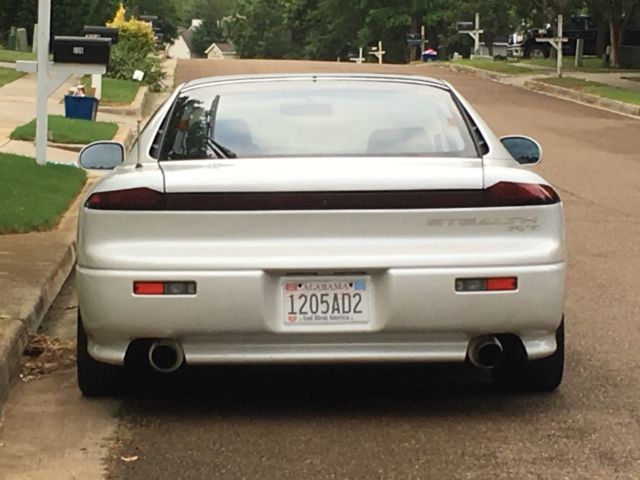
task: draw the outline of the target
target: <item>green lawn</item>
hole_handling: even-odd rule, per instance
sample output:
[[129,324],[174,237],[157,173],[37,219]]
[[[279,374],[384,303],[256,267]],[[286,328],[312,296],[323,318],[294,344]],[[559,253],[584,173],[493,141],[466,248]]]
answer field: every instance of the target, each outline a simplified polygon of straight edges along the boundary
[[2,200],[0,204],[0,234],[7,233],[18,233],[47,230],[55,226],[63,214],[80,191],[86,180],[86,175],[84,171],[72,166],[52,164],[38,166],[33,158],[0,153],[0,191],[2,191]]
[[531,68],[523,67],[514,62],[502,61],[496,61],[480,59],[476,59],[472,60],[468,59],[462,59],[454,61],[454,64],[469,66],[493,72],[515,75],[536,73]]
[[36,55],[30,52],[21,52],[10,50],[6,50],[0,46],[0,62],[9,62],[14,63],[19,60],[36,60]]
[[[565,56],[563,59],[563,69],[566,71],[580,71],[596,73],[601,72],[615,72],[624,71],[626,70],[613,69],[603,65],[602,59],[597,57],[587,57],[583,58],[583,67],[575,67],[575,57],[571,56]],[[550,69],[555,70],[557,65],[557,59],[547,58],[549,59],[525,59],[519,60],[523,63],[537,65],[547,67]]]
[[0,67],[0,87],[1,87],[23,76],[25,73],[15,71],[14,69],[8,68],[4,68]]
[[[114,79],[103,77],[102,84],[102,96],[101,103],[113,105],[128,105],[132,103],[136,96],[140,86],[140,81]],[[91,86],[91,76],[85,76],[83,80],[85,86]]]
[[542,79],[541,81],[558,86],[577,90],[607,98],[631,104],[640,105],[640,92],[626,89],[609,86],[601,83],[570,77],[565,77],[561,78],[554,78]]
[[[94,122],[86,120],[74,119],[70,119],[60,116],[49,115],[48,129],[51,135],[50,139],[57,143],[80,144],[86,144],[100,140],[111,140],[115,135],[118,129],[118,124],[110,122]],[[36,129],[36,119],[15,129],[11,134],[11,139],[16,140],[30,141],[35,139]]]

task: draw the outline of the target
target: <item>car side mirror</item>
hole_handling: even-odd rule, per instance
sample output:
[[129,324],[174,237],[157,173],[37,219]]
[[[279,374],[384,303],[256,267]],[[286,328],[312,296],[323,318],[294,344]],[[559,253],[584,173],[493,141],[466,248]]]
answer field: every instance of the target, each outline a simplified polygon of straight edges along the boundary
[[505,136],[500,139],[503,145],[516,161],[522,165],[530,165],[528,166],[539,164],[542,158],[542,148],[538,142],[528,137],[522,136]]
[[84,147],[79,154],[79,164],[85,169],[108,170],[113,169],[124,162],[124,148],[121,143],[109,141],[94,142]]

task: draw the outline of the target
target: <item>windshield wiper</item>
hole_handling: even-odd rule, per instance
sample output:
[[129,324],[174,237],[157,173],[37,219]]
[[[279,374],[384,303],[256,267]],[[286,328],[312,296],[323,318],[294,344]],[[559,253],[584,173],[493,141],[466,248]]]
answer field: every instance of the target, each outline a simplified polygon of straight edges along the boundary
[[215,130],[217,114],[220,101],[220,95],[216,95],[212,102],[209,112],[208,125],[208,135],[207,139],[209,144],[219,158],[237,158],[237,154],[225,146],[214,140],[215,136]]
[[230,149],[210,138],[208,138],[208,142],[217,155],[221,158],[237,158],[237,154]]

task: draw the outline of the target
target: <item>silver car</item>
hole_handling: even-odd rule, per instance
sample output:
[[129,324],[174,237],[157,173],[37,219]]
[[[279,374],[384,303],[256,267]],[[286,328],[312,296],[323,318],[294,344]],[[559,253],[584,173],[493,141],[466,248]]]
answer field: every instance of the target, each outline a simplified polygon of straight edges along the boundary
[[553,391],[562,380],[564,353],[563,310],[566,268],[562,201],[552,187],[528,167],[540,161],[541,147],[529,138],[517,136],[498,138],[459,93],[446,82],[422,77],[367,75],[217,76],[180,85],[146,125],[135,148],[125,158],[123,146],[112,142],[93,143],[80,152],[80,164],[87,169],[112,169],[83,200],[79,225],[77,279],[79,302],[78,339],[78,382],[84,395],[108,394],[120,388],[130,363],[143,361],[157,371],[171,373],[185,365],[216,364],[389,362],[466,362],[491,370],[493,381],[502,388]]

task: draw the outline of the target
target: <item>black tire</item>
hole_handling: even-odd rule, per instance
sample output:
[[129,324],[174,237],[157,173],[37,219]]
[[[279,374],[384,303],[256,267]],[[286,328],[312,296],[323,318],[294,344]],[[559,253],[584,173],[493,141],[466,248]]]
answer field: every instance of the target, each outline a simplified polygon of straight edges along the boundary
[[565,337],[564,318],[556,331],[557,350],[551,355],[541,359],[527,361],[524,349],[520,347],[521,353],[514,358],[513,352],[507,352],[505,362],[492,370],[492,378],[493,384],[502,389],[510,391],[535,392],[550,392],[555,390],[562,382],[564,367],[564,349]]
[[543,58],[545,59],[549,57],[549,50],[546,48],[542,46],[533,46],[535,47],[531,47],[526,56],[530,59],[538,59]]
[[97,361],[91,357],[88,351],[88,346],[87,337],[82,322],[81,314],[78,314],[77,325],[77,377],[78,385],[83,395],[87,397],[109,396],[118,393],[122,393],[124,386],[124,367],[115,366]]

